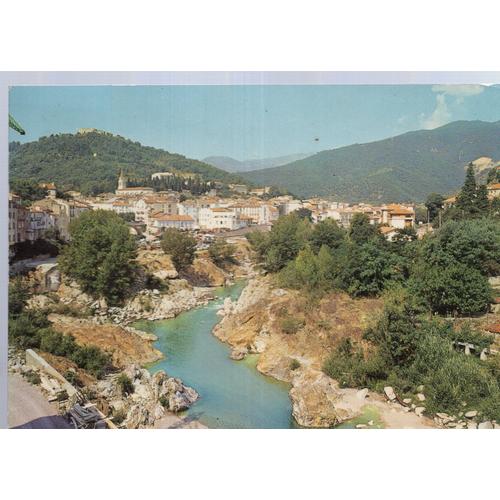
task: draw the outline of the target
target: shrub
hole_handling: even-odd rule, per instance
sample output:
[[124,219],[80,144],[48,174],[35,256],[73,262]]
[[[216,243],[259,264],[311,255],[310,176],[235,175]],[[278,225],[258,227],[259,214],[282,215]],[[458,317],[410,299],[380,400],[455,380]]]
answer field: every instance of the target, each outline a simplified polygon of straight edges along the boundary
[[35,371],[31,370],[27,372],[24,375],[28,382],[34,385],[38,385],[41,383],[41,379],[39,374]]
[[235,262],[234,254],[236,249],[234,245],[226,243],[224,240],[219,238],[214,241],[209,247],[208,252],[210,259],[217,265],[223,265],[227,263],[231,263]]
[[280,327],[283,333],[290,334],[294,334],[298,332],[304,325],[304,321],[291,316],[287,316],[280,321]]
[[113,419],[113,423],[118,426],[119,425],[125,420],[127,415],[124,409],[120,409],[113,411],[112,417]]
[[297,359],[292,359],[290,363],[290,370],[294,371],[295,370],[299,368],[300,368],[301,364],[300,363]]
[[162,406],[168,409],[169,405],[168,399],[165,395],[161,395],[163,396],[160,396],[159,401]]
[[117,380],[117,384],[120,389],[122,394],[126,396],[132,394],[134,391],[134,386],[131,380],[125,373],[121,373],[118,377]]
[[76,372],[71,370],[67,370],[64,375],[64,378],[71,384],[76,387],[80,387],[83,385]]

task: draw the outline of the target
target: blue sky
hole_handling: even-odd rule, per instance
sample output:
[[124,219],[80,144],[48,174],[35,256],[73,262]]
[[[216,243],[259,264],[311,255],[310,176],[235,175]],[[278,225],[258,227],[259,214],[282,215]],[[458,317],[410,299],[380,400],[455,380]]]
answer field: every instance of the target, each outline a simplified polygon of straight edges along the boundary
[[458,119],[500,120],[500,88],[477,85],[331,85],[305,86],[299,85],[201,86],[77,86],[15,87],[10,89],[9,111],[27,132],[26,137],[9,130],[9,140],[31,141],[45,135],[60,133],[74,133],[79,127],[92,127],[105,130],[150,145],[199,159],[209,156],[231,156],[238,159],[262,158],[298,153],[309,153],[355,143],[367,142],[422,128],[433,128]]

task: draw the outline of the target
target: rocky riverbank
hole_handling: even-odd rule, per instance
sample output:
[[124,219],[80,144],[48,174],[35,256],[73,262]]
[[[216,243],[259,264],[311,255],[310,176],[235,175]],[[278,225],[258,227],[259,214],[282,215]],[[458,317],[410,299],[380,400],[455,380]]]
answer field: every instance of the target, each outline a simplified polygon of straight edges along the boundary
[[223,320],[214,328],[214,334],[221,340],[232,346],[232,359],[241,359],[250,353],[259,353],[257,369],[264,374],[291,384],[290,396],[292,404],[292,414],[299,425],[306,427],[333,427],[360,416],[368,406],[375,408],[385,427],[407,428],[434,427],[436,423],[422,415],[418,415],[396,401],[388,401],[382,396],[367,390],[341,389],[335,381],[322,372],[321,367],[328,353],[340,339],[346,336],[359,339],[370,318],[382,307],[380,301],[375,299],[352,299],[342,293],[332,293],[313,304],[297,291],[274,288],[269,277],[259,276],[250,280],[237,302],[232,302],[227,299],[219,313]]

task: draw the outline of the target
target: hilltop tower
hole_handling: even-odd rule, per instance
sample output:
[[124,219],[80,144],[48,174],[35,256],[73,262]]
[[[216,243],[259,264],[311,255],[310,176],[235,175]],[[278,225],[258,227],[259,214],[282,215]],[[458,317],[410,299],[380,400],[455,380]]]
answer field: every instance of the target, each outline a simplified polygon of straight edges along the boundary
[[126,189],[127,187],[127,179],[124,175],[123,173],[123,169],[120,170],[120,175],[118,181],[118,190]]

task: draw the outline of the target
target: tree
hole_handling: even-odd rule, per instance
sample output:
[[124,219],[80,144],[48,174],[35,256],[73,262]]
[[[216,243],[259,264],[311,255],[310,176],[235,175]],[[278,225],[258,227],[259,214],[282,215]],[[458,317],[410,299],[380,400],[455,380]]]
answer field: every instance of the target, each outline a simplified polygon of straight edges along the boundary
[[208,250],[209,256],[213,262],[217,265],[222,265],[225,263],[234,261],[235,246],[226,242],[221,238],[215,240],[210,246]]
[[9,302],[8,307],[10,316],[15,317],[22,313],[30,296],[28,284],[20,277],[17,277],[9,282]]
[[348,252],[347,262],[340,272],[340,282],[341,288],[345,290],[352,296],[374,296],[383,291],[388,282],[400,280],[402,277],[396,265],[396,257],[373,241],[361,245],[351,245]]
[[360,245],[377,238],[380,240],[381,236],[376,226],[370,223],[370,219],[366,214],[360,213],[355,213],[351,221],[349,232],[349,236],[352,242]]
[[430,311],[443,314],[473,315],[483,313],[488,309],[492,296],[491,288],[486,277],[473,268],[457,262],[443,266],[424,265],[413,278],[410,286],[413,291],[422,301]]
[[498,221],[486,218],[477,220],[464,220],[447,222],[439,231],[425,239],[420,250],[419,260],[417,267],[426,264],[438,265],[444,267],[459,262],[470,268],[477,270],[487,276],[497,275],[500,271],[500,231]]
[[338,225],[336,221],[328,217],[327,219],[319,222],[315,225],[309,239],[312,249],[318,253],[322,246],[325,245],[333,250],[339,247],[345,239],[345,231]]
[[312,221],[312,211],[309,209],[301,207],[300,209],[294,210],[298,217]]
[[443,208],[444,198],[441,194],[437,193],[430,193],[427,197],[425,204],[428,212],[429,220],[431,222],[436,218],[440,210]]
[[84,292],[94,297],[104,297],[110,305],[119,305],[128,294],[133,283],[136,269],[135,261],[136,255],[136,247],[134,239],[123,219],[113,212],[101,210],[84,212],[70,226],[70,242],[63,250],[59,258],[59,263],[62,271],[78,282]]
[[177,271],[183,271],[193,263],[196,249],[196,240],[188,233],[175,228],[167,228],[162,236],[161,243],[161,247],[165,253],[170,255],[173,263]]
[[295,213],[280,218],[273,226],[271,232],[266,236],[257,240],[259,245],[258,250],[264,261],[264,267],[269,271],[276,272],[284,267],[297,256],[299,251],[304,248],[309,238],[311,231],[311,223],[306,219],[301,218]]
[[469,217],[480,217],[485,216],[488,214],[490,207],[486,185],[477,185],[474,176],[474,170],[472,164],[469,164],[464,184],[457,198],[456,207],[462,212],[462,216]]

